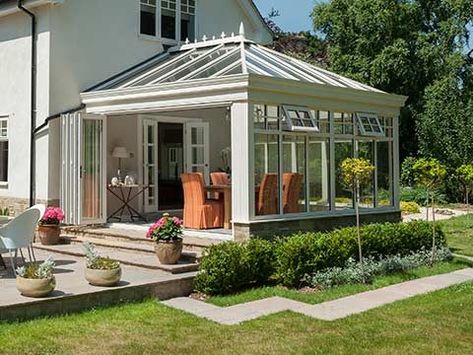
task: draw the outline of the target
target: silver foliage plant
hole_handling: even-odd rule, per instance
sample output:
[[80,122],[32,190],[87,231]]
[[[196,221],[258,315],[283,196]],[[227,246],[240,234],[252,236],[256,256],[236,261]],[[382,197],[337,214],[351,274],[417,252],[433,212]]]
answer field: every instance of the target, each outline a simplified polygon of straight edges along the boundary
[[50,255],[43,263],[39,264],[31,264],[26,266],[18,267],[16,271],[17,275],[21,277],[39,279],[45,279],[53,277],[53,272],[56,265],[54,260]]
[[[325,289],[344,284],[354,284],[366,282],[371,282],[375,276],[384,275],[411,270],[421,266],[430,265],[432,260],[432,250],[421,249],[420,251],[404,256],[397,255],[383,258],[378,260],[374,258],[365,258],[363,269],[355,259],[349,259],[344,267],[335,267],[322,270],[311,275],[307,275],[303,280],[311,286],[317,288]],[[452,253],[448,248],[443,247],[435,251],[434,262],[440,262],[452,259]]]
[[89,242],[84,242],[83,244],[83,248],[85,255],[87,267],[89,267],[89,268],[97,262],[99,258],[99,255],[93,244]]

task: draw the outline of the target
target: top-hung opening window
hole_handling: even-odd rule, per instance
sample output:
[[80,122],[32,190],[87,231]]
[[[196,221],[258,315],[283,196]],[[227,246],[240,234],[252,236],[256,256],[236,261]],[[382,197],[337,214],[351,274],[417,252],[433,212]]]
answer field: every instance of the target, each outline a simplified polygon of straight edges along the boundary
[[313,113],[309,108],[293,106],[283,106],[284,115],[287,125],[287,129],[293,131],[314,131],[318,132],[319,128],[315,119]]
[[385,136],[384,130],[377,115],[370,113],[358,113],[356,114],[359,130],[361,135],[368,136]]

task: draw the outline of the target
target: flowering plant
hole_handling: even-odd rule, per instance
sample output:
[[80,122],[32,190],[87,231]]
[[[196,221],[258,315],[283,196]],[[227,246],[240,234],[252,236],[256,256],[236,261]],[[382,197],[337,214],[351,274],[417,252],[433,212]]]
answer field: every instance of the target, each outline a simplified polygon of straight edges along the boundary
[[64,213],[61,208],[55,207],[48,207],[45,212],[42,218],[39,222],[40,225],[59,225],[64,219],[65,218]]
[[36,263],[29,263],[24,266],[17,268],[16,272],[19,277],[30,279],[48,279],[52,277],[54,269],[56,265],[52,257],[50,255],[42,264]]
[[178,241],[182,239],[183,231],[183,222],[180,218],[176,217],[172,217],[168,214],[164,214],[162,218],[155,222],[149,229],[146,236],[149,239],[151,239],[157,242],[160,241],[168,241],[166,242]]

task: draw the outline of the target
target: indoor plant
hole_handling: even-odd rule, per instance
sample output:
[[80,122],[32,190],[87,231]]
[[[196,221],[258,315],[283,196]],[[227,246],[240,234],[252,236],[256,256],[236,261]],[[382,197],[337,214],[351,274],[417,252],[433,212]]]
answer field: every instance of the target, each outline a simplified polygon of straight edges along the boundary
[[93,244],[87,242],[83,244],[86,260],[85,279],[92,285],[105,287],[114,286],[120,282],[122,273],[121,267],[118,261],[105,257],[100,257]]
[[61,208],[55,207],[48,207],[45,212],[42,218],[39,222],[38,229],[38,236],[42,245],[54,245],[59,243],[60,235],[60,224],[64,219],[64,214]]
[[168,265],[177,263],[182,253],[183,245],[183,241],[182,237],[183,233],[183,226],[182,228],[183,221],[177,217],[172,217],[168,214],[164,214],[162,218],[160,219],[150,227],[146,236],[149,239],[156,241],[155,251],[161,264],[166,264]]
[[50,257],[42,263],[29,263],[24,266],[17,268],[16,286],[17,288],[23,296],[38,298],[47,296],[55,289],[56,281],[53,272],[55,265],[54,260]]

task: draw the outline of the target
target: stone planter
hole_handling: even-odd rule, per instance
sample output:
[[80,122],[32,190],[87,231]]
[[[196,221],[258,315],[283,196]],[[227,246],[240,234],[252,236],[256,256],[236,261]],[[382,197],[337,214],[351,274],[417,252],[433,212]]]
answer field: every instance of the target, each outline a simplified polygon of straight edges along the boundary
[[60,237],[60,226],[58,225],[39,225],[37,229],[37,234],[40,241],[42,245],[55,245],[59,243]]
[[93,269],[85,268],[85,277],[88,282],[94,286],[107,287],[115,286],[120,282],[122,273],[121,267],[116,269],[106,270]]
[[55,289],[56,285],[56,281],[54,275],[50,278],[46,279],[28,279],[18,276],[17,275],[16,282],[16,286],[18,290],[23,296],[35,298],[39,298],[47,296]]
[[183,247],[183,240],[181,239],[177,241],[158,241],[155,247],[155,251],[158,258],[161,264],[167,265],[171,265],[176,264],[179,260],[181,256]]

